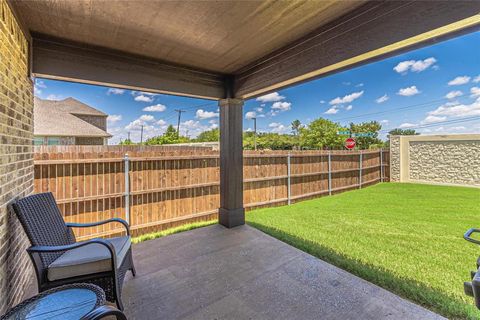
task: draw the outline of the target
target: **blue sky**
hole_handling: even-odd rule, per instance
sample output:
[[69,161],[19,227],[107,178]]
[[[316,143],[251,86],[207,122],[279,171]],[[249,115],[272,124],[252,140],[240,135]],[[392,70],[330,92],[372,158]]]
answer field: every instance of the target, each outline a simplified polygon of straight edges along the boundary
[[[244,108],[244,130],[251,130],[253,125],[252,117],[257,117],[257,131],[269,132],[290,133],[290,123],[297,118],[305,124],[318,117],[323,117],[346,125],[351,122],[377,120],[382,123],[381,137],[385,138],[387,132],[394,128],[413,128],[424,134],[463,133],[480,133],[480,31],[434,45],[285,89],[262,97],[246,101]],[[139,141],[140,125],[144,125],[146,138],[161,134],[169,124],[177,124],[177,109],[183,109],[180,133],[194,137],[201,132],[218,126],[218,107],[215,101],[197,99],[57,81],[36,78],[35,94],[41,98],[58,100],[69,97],[73,97],[109,114],[108,131],[114,136],[109,143],[117,143],[130,132],[132,140]]]

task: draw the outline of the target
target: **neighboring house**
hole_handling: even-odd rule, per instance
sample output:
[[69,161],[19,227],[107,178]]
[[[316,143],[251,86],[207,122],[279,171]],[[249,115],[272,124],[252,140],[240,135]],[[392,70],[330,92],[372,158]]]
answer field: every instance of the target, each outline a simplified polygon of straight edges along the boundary
[[107,114],[89,106],[73,98],[69,98],[57,101],[45,100],[39,98],[35,98],[34,105],[34,145],[105,145],[111,136],[107,131]]

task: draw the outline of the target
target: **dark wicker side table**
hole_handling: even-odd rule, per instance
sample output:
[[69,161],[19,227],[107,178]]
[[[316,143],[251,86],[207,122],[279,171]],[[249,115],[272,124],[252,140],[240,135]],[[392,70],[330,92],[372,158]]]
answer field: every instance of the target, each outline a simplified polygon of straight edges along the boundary
[[42,319],[57,320],[94,320],[101,319],[107,316],[114,316],[118,319],[122,320],[126,320],[125,315],[119,310],[111,306],[105,304],[105,292],[99,287],[92,284],[81,283],[57,287],[43,292],[35,296],[24,301],[10,310],[0,318],[0,320],[38,320]]

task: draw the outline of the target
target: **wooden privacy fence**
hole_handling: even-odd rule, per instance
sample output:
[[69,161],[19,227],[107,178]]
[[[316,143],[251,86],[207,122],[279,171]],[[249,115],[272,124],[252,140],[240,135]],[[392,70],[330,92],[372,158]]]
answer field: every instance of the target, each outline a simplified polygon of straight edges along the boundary
[[[85,223],[116,217],[128,220],[135,235],[162,229],[187,222],[212,219],[216,217],[219,204],[219,153],[208,148],[183,147],[177,148],[168,147],[72,146],[42,146],[35,149],[35,192],[53,192],[67,221]],[[276,151],[244,151],[244,201],[246,209],[290,203],[300,200],[362,187],[382,181],[389,181],[389,153],[381,150],[360,151]],[[76,231],[80,239],[111,235],[120,231],[120,226],[104,225]]]

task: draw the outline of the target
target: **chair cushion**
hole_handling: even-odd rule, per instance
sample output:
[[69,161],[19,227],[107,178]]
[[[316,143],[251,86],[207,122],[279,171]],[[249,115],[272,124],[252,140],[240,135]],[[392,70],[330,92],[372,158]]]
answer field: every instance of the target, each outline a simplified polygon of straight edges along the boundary
[[[52,281],[90,274],[111,271],[111,258],[110,251],[103,245],[94,243],[70,250],[64,253],[49,265],[47,275],[49,280]],[[129,236],[119,237],[109,239],[105,239],[113,244],[117,258],[117,268],[121,265],[126,256],[127,253],[131,246],[131,240]]]

